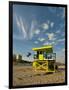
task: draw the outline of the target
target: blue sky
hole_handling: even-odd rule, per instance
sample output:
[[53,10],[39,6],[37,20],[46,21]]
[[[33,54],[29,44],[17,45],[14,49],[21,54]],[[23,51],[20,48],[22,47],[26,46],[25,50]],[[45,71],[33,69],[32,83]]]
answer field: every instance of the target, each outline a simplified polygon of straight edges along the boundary
[[[65,9],[63,7],[59,7],[43,6],[35,6],[19,5],[13,5],[13,53],[18,54],[22,54],[23,58],[25,58],[27,60],[33,60],[33,57],[32,59],[34,52],[32,50],[33,47],[39,47],[45,45],[53,45],[54,49],[54,53],[55,51],[57,56],[57,61],[64,62],[65,60],[64,61],[65,53]],[[28,58],[25,56],[29,53],[27,52],[31,52],[33,54]]]

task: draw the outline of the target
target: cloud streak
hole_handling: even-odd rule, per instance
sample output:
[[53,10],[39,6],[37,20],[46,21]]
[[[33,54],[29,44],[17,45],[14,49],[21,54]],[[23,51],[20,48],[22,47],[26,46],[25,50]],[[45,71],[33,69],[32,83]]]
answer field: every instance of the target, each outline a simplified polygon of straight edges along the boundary
[[18,27],[19,29],[20,27],[20,23],[16,14],[15,15],[16,23]]
[[[22,34],[22,40],[23,39],[27,40],[25,39],[30,40],[33,38],[34,34],[38,35],[40,32],[40,30],[38,28],[36,29],[37,22],[33,20],[32,21],[29,29],[29,26],[28,28],[24,27],[27,26],[27,23],[24,22],[22,18],[23,17],[18,17],[15,13],[15,18],[18,29],[20,34]],[[17,37],[21,38],[20,36]]]
[[16,23],[19,29],[19,32],[23,34],[23,38],[26,39],[27,37],[27,30],[25,28],[24,23],[21,16],[20,18],[19,16],[19,19],[15,13],[15,15]]
[[29,37],[31,40],[34,34],[34,28],[35,24],[34,21],[32,21],[30,30],[29,35]]
[[27,35],[26,30],[24,26],[24,21],[23,23],[21,16],[20,19],[20,24],[21,22],[20,26],[21,24],[21,29],[23,33],[24,39],[28,36]]
[[45,41],[45,38],[39,38],[37,39],[41,42]]
[[59,39],[58,42],[61,42],[65,41],[65,38],[61,39]]

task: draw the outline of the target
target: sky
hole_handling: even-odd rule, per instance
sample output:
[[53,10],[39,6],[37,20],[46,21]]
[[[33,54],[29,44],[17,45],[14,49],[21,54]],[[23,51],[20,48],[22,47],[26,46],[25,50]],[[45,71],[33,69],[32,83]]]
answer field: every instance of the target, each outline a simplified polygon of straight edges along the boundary
[[[33,57],[34,51],[33,53],[32,48],[36,47],[40,47],[46,45],[53,45],[53,52],[56,53],[56,60],[59,62],[65,62],[65,8],[63,7],[59,7],[43,6],[35,6],[29,5],[31,6],[27,5],[13,5],[13,53],[16,54],[20,54],[24,57],[22,58],[24,59],[33,61],[34,60]],[[28,59],[27,55],[29,51],[31,54],[31,55]]]

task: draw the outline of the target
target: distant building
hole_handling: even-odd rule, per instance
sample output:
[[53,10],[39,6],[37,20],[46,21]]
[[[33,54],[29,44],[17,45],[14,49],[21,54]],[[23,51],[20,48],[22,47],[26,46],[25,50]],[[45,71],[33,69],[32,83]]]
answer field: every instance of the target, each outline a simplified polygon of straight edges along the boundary
[[13,62],[21,62],[22,60],[22,55],[19,54],[15,55],[14,53],[13,58]]
[[64,63],[56,62],[55,66],[56,64],[58,66],[58,70],[65,70],[65,64]]
[[18,54],[17,56],[16,54],[16,61],[18,62],[22,61],[22,55]]

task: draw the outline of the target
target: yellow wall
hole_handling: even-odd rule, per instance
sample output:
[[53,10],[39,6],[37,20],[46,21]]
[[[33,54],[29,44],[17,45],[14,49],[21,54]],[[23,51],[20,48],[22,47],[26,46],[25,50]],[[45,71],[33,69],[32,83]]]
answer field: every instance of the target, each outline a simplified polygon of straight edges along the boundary
[[39,60],[44,60],[44,58],[43,54],[39,54]]

